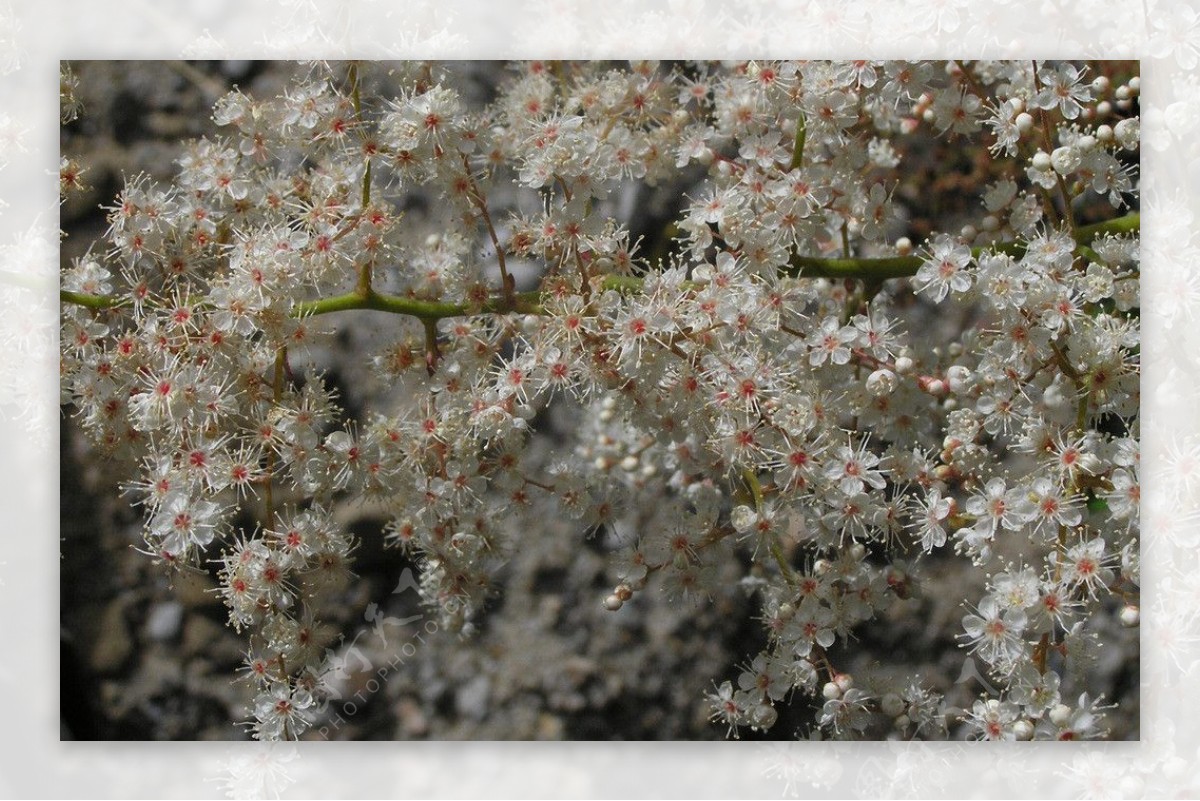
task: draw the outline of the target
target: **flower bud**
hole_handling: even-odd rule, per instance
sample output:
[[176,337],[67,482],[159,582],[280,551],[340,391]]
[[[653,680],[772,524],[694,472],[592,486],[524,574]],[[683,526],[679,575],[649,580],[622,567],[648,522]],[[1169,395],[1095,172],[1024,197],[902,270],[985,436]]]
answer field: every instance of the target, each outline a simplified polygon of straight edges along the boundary
[[879,396],[889,395],[894,392],[898,384],[898,379],[895,373],[888,369],[879,369],[870,374],[866,382],[866,388],[872,395]]
[[1069,146],[1064,146],[1055,149],[1050,157],[1051,163],[1055,171],[1061,175],[1067,175],[1077,170],[1083,161],[1077,149]]
[[911,373],[915,367],[913,359],[907,356],[901,356],[896,359],[895,365],[897,373],[901,375],[907,375]]
[[1013,726],[1013,732],[1017,741],[1028,741],[1032,740],[1035,732],[1035,728],[1031,722],[1024,719],[1015,722]]
[[604,604],[605,608],[610,611],[617,611],[621,609],[623,605],[623,601],[615,594],[611,594],[605,599]]
[[964,391],[971,377],[971,371],[966,367],[962,365],[953,365],[947,370],[946,377],[950,391],[956,394],[960,393]]
[[1052,165],[1051,156],[1043,151],[1039,151],[1032,157],[1031,165],[1035,171],[1044,172],[1051,168]]
[[942,397],[947,393],[948,389],[946,382],[940,379],[927,376],[923,376],[917,380],[919,388],[931,395],[935,397]]
[[1140,128],[1140,122],[1138,118],[1128,118],[1120,121],[1114,128],[1114,135],[1123,148],[1127,150],[1134,150],[1139,146]]
[[1070,721],[1072,712],[1069,706],[1060,703],[1053,707],[1048,714],[1050,721],[1055,725],[1060,727],[1064,726]]
[[730,520],[735,530],[739,533],[745,533],[757,522],[758,516],[754,509],[746,505],[739,505],[732,510]]
[[1132,604],[1128,604],[1122,608],[1120,615],[1120,620],[1123,626],[1131,628],[1139,625],[1140,621],[1140,610],[1139,606]]
[[761,729],[768,729],[772,727],[777,720],[778,714],[774,708],[768,704],[758,704],[750,709],[750,726]]
[[822,688],[822,694],[825,699],[830,700],[835,700],[840,698],[842,694],[842,691],[834,681],[829,681],[824,684]]

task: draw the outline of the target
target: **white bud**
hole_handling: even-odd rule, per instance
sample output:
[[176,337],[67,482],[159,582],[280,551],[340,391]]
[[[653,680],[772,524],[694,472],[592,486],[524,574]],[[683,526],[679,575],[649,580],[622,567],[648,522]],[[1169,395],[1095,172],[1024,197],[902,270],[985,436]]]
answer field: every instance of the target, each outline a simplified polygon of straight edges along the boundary
[[909,255],[913,249],[913,245],[910,239],[906,237],[901,237],[896,241],[895,246],[899,255]]
[[940,379],[935,378],[928,381],[926,388],[927,393],[935,397],[939,397],[943,396],[947,393],[948,389],[946,382]]
[[739,505],[732,510],[730,520],[735,530],[739,533],[744,533],[750,529],[758,520],[758,516],[754,509],[746,505]]
[[1076,140],[1076,147],[1085,152],[1094,149],[1097,143],[1097,137],[1090,135],[1085,135]]
[[795,608],[791,603],[785,602],[780,605],[777,613],[779,618],[785,622],[791,620],[795,614]]
[[633,472],[637,470],[639,466],[639,461],[637,457],[632,455],[630,455],[623,458],[620,464],[621,469],[626,472]]
[[915,367],[913,359],[907,356],[900,356],[895,361],[896,372],[902,375],[906,375],[911,374]]
[[962,365],[952,365],[947,371],[946,376],[950,391],[956,393],[960,393],[964,391],[971,377],[971,371],[966,367]]
[[1109,101],[1105,100],[1097,104],[1096,109],[1096,113],[1097,117],[1104,117],[1109,116],[1112,112],[1112,105]]
[[1035,731],[1034,725],[1028,720],[1022,719],[1015,722],[1013,726],[1013,732],[1017,741],[1029,741],[1033,739]]
[[854,686],[854,680],[852,674],[840,673],[834,676],[833,681],[837,686],[842,694],[844,693]]
[[750,718],[751,726],[760,729],[769,729],[777,720],[778,714],[774,708],[768,704],[760,704],[751,708],[750,713]]
[[990,214],[983,218],[981,222],[982,228],[986,231],[993,232],[999,229],[1000,225],[1000,222],[997,216]]
[[1139,146],[1140,126],[1140,122],[1139,118],[1134,117],[1121,120],[1114,128],[1114,133],[1117,140],[1126,150],[1134,150]]
[[1103,469],[1103,465],[1100,459],[1094,453],[1083,453],[1079,460],[1079,470],[1086,475],[1096,475]]
[[621,609],[623,605],[623,601],[615,594],[611,594],[605,599],[604,604],[605,608],[610,611],[617,611]]
[[1028,113],[1022,112],[1015,118],[1015,124],[1020,134],[1026,134],[1034,127],[1034,118]]
[[1074,147],[1064,146],[1055,149],[1050,157],[1051,163],[1055,171],[1062,175],[1067,175],[1075,171],[1082,164],[1082,159],[1078,151]]
[[822,694],[825,699],[830,700],[835,700],[841,698],[842,692],[838,685],[833,681],[829,681],[824,684],[822,688]]
[[1060,703],[1051,709],[1048,715],[1053,724],[1060,727],[1064,726],[1070,721],[1072,712],[1069,706]]
[[898,384],[898,379],[895,373],[888,369],[878,369],[869,375],[866,382],[866,388],[872,395],[879,396],[889,395],[894,392]]
[[1058,382],[1057,381],[1050,384],[1043,393],[1042,402],[1046,407],[1053,409],[1058,409],[1063,407],[1067,400]]
[[609,422],[613,419],[614,415],[613,411],[610,409],[602,409],[598,416],[601,422]]
[[1045,172],[1051,168],[1052,164],[1050,155],[1042,151],[1038,151],[1033,157],[1031,163],[1033,168],[1040,172]]
[[1096,130],[1096,137],[1100,142],[1107,143],[1114,141],[1114,132],[1112,127],[1106,124],[1102,124]]
[[1129,88],[1132,93],[1140,93],[1140,76],[1134,76],[1129,80],[1128,85]]
[[1140,609],[1138,605],[1128,604],[1121,609],[1120,616],[1120,620],[1123,626],[1131,628],[1139,625],[1140,621]]
[[896,717],[893,723],[896,729],[903,731],[911,724],[911,719],[905,714]]
[[1110,80],[1107,76],[1101,75],[1093,79],[1091,86],[1093,90],[1099,94],[1103,94],[1109,90],[1111,84]]
[[1114,95],[1118,101],[1124,101],[1130,99],[1131,94],[1128,86],[1122,85],[1116,89]]

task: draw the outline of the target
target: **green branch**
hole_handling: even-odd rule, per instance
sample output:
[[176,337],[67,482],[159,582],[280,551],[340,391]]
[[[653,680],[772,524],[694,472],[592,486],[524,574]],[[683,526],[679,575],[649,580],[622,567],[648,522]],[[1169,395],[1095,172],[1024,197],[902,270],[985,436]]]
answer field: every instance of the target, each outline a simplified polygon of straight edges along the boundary
[[789,166],[789,171],[793,171],[802,166],[804,150],[806,139],[806,121],[802,111],[796,123],[796,131],[794,139],[792,157]]
[[[792,256],[788,273],[807,278],[839,278],[881,280],[914,276],[925,260],[918,256],[906,256],[871,258],[829,258]],[[1140,229],[1140,214],[1132,213],[1119,218],[1078,228],[1075,233],[1078,252],[1091,253],[1087,246],[1100,235],[1137,233]],[[1020,257],[1028,247],[1023,243],[1002,243],[972,248],[972,254],[975,259],[988,252],[999,252]]]
[[461,304],[424,300],[384,294],[372,291],[364,294],[355,292],[329,298],[297,303],[292,310],[292,317],[306,317],[350,310],[372,310],[411,316],[423,320],[437,320],[446,318],[488,313],[513,313],[540,314],[542,309],[539,303],[540,295],[536,292],[518,293],[511,304],[506,298],[492,298],[480,304]]
[[[360,290],[342,295],[297,303],[292,310],[292,317],[305,317],[350,310],[372,310],[411,316],[423,320],[430,320],[490,313],[544,314],[538,292],[518,293],[509,298],[500,296],[475,304],[432,301],[384,294],[369,290],[364,292]],[[807,278],[823,277],[877,281],[914,276],[924,260],[917,256],[905,256],[874,258],[825,258],[792,256],[788,273]],[[1077,253],[1090,254],[1088,246],[1100,235],[1137,233],[1140,229],[1140,214],[1132,213],[1119,218],[1078,228],[1076,232]],[[60,301],[98,310],[123,305],[129,299],[115,296],[98,296],[60,289]],[[640,277],[609,275],[603,281],[604,289],[627,293],[640,292],[645,284]],[[1027,246],[1022,243],[1002,243],[971,249],[974,258],[988,252],[1001,252],[1016,256],[1023,254]]]
[[102,310],[123,305],[128,299],[116,296],[93,295],[67,290],[59,289],[60,299],[63,303],[68,303],[96,310]]

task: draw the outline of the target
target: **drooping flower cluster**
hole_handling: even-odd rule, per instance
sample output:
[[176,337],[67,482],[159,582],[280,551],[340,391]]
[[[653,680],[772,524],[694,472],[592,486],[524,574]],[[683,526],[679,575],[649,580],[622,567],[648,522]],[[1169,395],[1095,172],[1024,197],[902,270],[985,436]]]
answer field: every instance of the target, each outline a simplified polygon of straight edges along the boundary
[[[865,62],[657,65],[519,64],[486,106],[468,101],[466,66],[404,65],[386,101],[368,64],[308,71],[275,100],[230,93],[215,108],[226,137],[191,144],[170,187],[133,178],[112,209],[106,241],[63,273],[62,393],[100,450],[137,468],[127,487],[145,510],[147,551],[168,564],[217,562],[231,624],[248,632],[257,737],[297,737],[321,712],[328,669],[316,630],[323,605],[349,581],[355,541],[330,511],[341,498],[369,498],[389,509],[388,540],[422,558],[421,592],[449,628],[469,628],[507,554],[523,546],[498,523],[550,492],[585,533],[647,505],[656,511],[614,560],[613,611],[655,587],[682,599],[702,599],[715,589],[718,563],[747,555],[764,623],[762,652],[708,696],[714,717],[730,727],[769,728],[782,705],[812,695],[813,723],[826,737],[945,736],[949,727],[990,739],[1100,736],[1100,706],[1070,681],[1097,619],[1137,603],[1138,240],[1136,214],[1136,77],[1073,64]],[[962,622],[961,641],[1000,689],[955,718],[919,677],[874,683],[833,666],[855,629],[937,582],[921,578],[921,561],[968,559],[990,576]],[[396,337],[363,358],[395,393],[361,419],[349,420],[319,376],[303,369],[305,349],[321,345],[325,314],[401,314]],[[961,211],[906,228],[931,189],[914,177],[933,146],[971,153],[973,174],[951,183]],[[622,214],[641,192],[685,198],[663,256],[642,256]],[[553,402],[576,410],[575,444],[548,476],[522,466],[537,414]]]

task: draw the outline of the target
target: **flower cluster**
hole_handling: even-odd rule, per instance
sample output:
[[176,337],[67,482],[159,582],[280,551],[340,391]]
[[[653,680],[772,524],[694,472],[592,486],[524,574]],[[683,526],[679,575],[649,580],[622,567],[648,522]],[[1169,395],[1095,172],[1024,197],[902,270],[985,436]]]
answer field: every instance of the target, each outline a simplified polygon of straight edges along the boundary
[[[100,450],[135,470],[126,487],[145,512],[146,551],[168,565],[216,564],[232,626],[247,632],[256,737],[300,737],[328,698],[318,621],[350,579],[355,540],[331,511],[344,498],[368,499],[389,510],[387,540],[422,559],[421,592],[450,630],[469,629],[506,557],[523,544],[498,523],[549,493],[584,533],[619,524],[633,535],[613,557],[614,589],[603,602],[615,612],[651,588],[698,601],[717,591],[718,564],[744,558],[747,588],[761,605],[763,651],[706,697],[715,719],[730,727],[770,728],[784,706],[812,697],[812,725],[825,737],[1077,738],[1102,736],[1102,708],[1081,682],[1099,618],[1128,620],[1137,604],[1138,410],[1137,78],[1120,65],[855,61],[615,66],[532,62],[513,66],[486,106],[472,100],[470,67],[405,64],[386,79],[364,64],[311,67],[274,100],[230,92],[214,110],[226,136],[189,145],[173,185],[132,178],[113,207],[105,241],[63,272],[62,395]],[[969,711],[951,709],[929,677],[856,676],[834,665],[850,659],[854,629],[937,587],[937,565],[956,558],[974,564],[981,579],[959,638],[997,687]],[[365,357],[390,399],[353,420],[304,357],[325,339],[324,315],[398,314],[395,335]],[[553,403],[574,415],[573,445],[546,475],[522,464],[540,413]],[[643,193],[684,199],[660,252],[644,256],[623,212]],[[951,194],[940,217],[927,217],[931,186]],[[957,176],[929,163],[968,152]],[[634,529],[629,510],[653,507]]]

